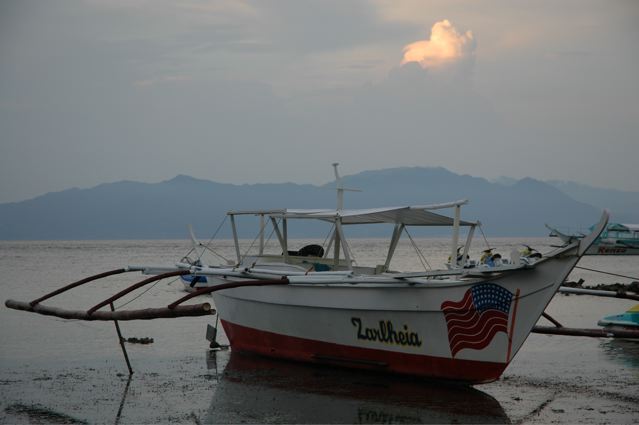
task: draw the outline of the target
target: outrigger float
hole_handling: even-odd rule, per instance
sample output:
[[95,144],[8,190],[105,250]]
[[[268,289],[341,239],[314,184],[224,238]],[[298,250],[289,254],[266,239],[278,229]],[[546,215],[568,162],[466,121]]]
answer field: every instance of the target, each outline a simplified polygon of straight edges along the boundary
[[[30,302],[8,300],[5,304],[10,308],[70,319],[115,321],[119,321],[218,314],[232,349],[278,358],[465,382],[471,384],[497,380],[521,347],[562,283],[607,224],[609,214],[605,211],[592,233],[542,256],[522,257],[516,252],[498,265],[469,267],[468,254],[474,230],[481,223],[461,220],[461,207],[466,204],[465,200],[442,204],[351,210],[343,208],[343,189],[335,163],[338,196],[337,209],[232,211],[228,213],[234,237],[236,258],[232,265],[203,266],[199,261],[178,263],[168,267],[131,266],[88,277]],[[451,261],[446,269],[417,272],[400,272],[392,269],[392,259],[401,236],[411,226],[447,226],[452,228]],[[84,311],[72,311],[46,306],[43,302],[63,292],[105,277],[126,272],[139,272],[150,276]],[[113,302],[137,289],[162,279],[179,276],[206,280],[207,284],[167,306],[152,309],[124,311],[114,309]],[[345,226],[389,223],[393,228],[385,263],[364,267],[356,264],[344,233]],[[292,220],[324,222],[331,226],[329,244],[293,251],[289,248],[288,225]],[[241,254],[236,225],[237,216],[254,216],[260,219],[258,254]],[[279,243],[279,254],[265,253],[264,236],[267,222],[271,225]],[[212,294],[217,313],[209,303],[189,304],[184,303],[205,294]],[[461,226],[469,228],[462,255],[457,254]],[[443,209],[453,209],[453,218],[439,213]]]

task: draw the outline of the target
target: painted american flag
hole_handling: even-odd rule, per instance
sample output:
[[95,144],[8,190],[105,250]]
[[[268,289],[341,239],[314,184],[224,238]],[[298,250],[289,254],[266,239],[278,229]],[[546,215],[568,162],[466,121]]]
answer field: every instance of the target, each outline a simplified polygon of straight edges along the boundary
[[498,332],[508,333],[508,325],[510,308],[513,295],[510,291],[493,283],[482,283],[474,286],[467,291],[460,301],[446,301],[441,304],[441,308],[444,314],[447,325],[451,352],[453,357],[461,350],[465,348],[480,350],[487,346]]

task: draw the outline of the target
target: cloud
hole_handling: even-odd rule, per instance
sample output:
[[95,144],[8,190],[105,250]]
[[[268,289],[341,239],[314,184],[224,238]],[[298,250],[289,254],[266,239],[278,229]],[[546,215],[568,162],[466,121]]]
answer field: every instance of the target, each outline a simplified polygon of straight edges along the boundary
[[140,87],[146,87],[155,85],[159,84],[172,83],[177,83],[191,80],[191,78],[185,75],[167,75],[141,80],[134,81],[134,85]]
[[447,20],[442,20],[434,24],[431,29],[430,39],[417,41],[405,46],[403,50],[404,54],[401,65],[413,62],[418,63],[424,69],[434,68],[472,57],[475,49],[475,41],[471,31],[467,31],[463,34],[459,34],[453,25]]

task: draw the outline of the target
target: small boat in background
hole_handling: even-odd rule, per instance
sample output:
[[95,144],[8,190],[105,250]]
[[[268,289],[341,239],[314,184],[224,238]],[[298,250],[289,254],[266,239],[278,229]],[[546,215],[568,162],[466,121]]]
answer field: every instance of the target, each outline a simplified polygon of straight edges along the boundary
[[616,315],[607,316],[597,322],[598,325],[604,327],[605,329],[626,330],[639,330],[639,303],[624,313]]
[[[609,223],[606,228],[585,253],[585,255],[639,255],[639,224],[631,224]],[[579,233],[565,233],[546,224],[546,226],[551,232],[548,236],[557,237],[566,245],[583,238],[585,234]]]

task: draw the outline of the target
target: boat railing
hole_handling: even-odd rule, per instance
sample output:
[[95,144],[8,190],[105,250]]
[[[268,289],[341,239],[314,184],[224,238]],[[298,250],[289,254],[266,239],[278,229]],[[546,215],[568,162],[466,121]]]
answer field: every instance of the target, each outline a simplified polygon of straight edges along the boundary
[[267,266],[273,263],[278,263],[294,265],[309,268],[314,265],[320,264],[327,267],[331,270],[338,269],[349,269],[349,263],[346,259],[342,258],[339,259],[339,263],[337,267],[335,267],[334,259],[325,257],[303,256],[289,256],[285,259],[283,255],[267,254],[262,255],[247,257],[243,260],[242,264],[254,264],[258,265],[262,264]]

